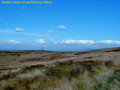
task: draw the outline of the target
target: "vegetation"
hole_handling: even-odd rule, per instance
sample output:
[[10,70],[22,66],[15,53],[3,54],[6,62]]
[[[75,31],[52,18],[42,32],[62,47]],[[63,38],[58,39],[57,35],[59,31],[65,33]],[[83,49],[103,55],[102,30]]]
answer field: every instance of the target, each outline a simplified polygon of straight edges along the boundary
[[44,65],[37,65],[26,67],[21,67],[13,70],[13,69],[8,70],[0,71],[0,90],[119,90],[120,88],[120,65],[118,64],[116,64],[112,61],[101,61],[97,60],[93,61],[82,61],[74,62],[71,60],[69,61],[61,62],[57,62],[51,65],[46,66]]

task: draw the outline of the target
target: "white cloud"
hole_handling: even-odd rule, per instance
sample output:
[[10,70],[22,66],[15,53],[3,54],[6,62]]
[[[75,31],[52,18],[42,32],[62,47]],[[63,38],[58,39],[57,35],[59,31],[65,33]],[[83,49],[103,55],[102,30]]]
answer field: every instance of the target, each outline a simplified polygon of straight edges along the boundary
[[59,30],[63,30],[67,29],[67,27],[62,25],[57,27]]
[[20,44],[20,42],[15,40],[8,40],[7,43],[10,44]]
[[[77,40],[71,39],[60,41],[58,41],[51,39],[50,40],[46,42],[46,41],[42,39],[38,39],[34,41],[35,43],[40,44],[48,43],[49,44],[67,44],[65,45],[70,44],[77,44],[90,45],[96,45],[96,46],[100,44],[101,45],[107,44],[110,45],[120,45],[120,41],[114,40],[116,41],[110,40],[104,40],[100,41],[86,40]],[[3,41],[0,43],[5,44],[21,44],[21,42],[19,41],[13,40],[9,40],[7,41]]]
[[47,43],[42,39],[37,39],[35,42],[39,44]]
[[70,39],[72,40],[67,40],[63,41],[63,43],[70,44],[75,44],[73,43],[82,44],[94,44],[95,42],[91,40],[74,40]]
[[17,32],[21,32],[25,30],[22,28],[15,28],[14,30]]
[[[52,39],[51,38],[48,42],[48,43],[59,44],[82,44],[86,45],[97,44],[120,44],[120,41],[118,41],[106,40],[100,41],[86,40],[77,40],[71,39],[60,41],[55,41]],[[38,39],[37,42],[40,43],[44,43],[42,42],[46,43],[44,40],[40,39]]]
[[86,40],[77,40],[69,39],[64,41],[61,43],[72,44],[100,44],[98,43],[105,44],[120,44],[120,41],[114,40],[116,41],[110,40],[106,40],[100,41]]
[[105,40],[101,41],[97,41],[98,43],[111,44],[120,44],[120,41],[116,41],[108,40]]
[[36,33],[28,32],[24,32],[18,33],[11,30],[0,30],[0,33],[4,33],[7,34],[5,33],[10,34],[15,34],[24,35],[37,36],[43,35],[45,34]]

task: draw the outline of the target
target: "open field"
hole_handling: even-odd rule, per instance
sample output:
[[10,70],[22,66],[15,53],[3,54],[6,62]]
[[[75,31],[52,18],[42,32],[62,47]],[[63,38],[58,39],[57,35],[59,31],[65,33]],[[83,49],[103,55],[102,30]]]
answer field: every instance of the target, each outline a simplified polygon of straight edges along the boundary
[[92,51],[78,52],[58,52],[42,51],[0,51],[0,69],[10,68],[14,68],[24,66],[29,66],[39,64],[45,64],[45,65],[54,63],[58,61],[68,61],[70,60],[77,61],[94,60],[100,60],[104,61],[109,60],[117,62],[120,62],[120,48],[113,48],[111,49],[96,50]]
[[39,51],[1,51],[0,54],[0,90],[120,90],[120,48],[112,48],[110,49],[96,50],[92,51],[78,52],[59,52]]

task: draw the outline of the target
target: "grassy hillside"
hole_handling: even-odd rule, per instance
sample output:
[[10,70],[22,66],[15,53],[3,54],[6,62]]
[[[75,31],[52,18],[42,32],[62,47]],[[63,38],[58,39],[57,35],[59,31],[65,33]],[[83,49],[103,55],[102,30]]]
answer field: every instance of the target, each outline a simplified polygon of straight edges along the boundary
[[76,61],[69,60],[71,61],[67,61],[61,62],[59,61],[57,62],[46,66],[41,64],[39,65],[35,65],[24,67],[20,67],[12,69],[6,70],[1,70],[0,73],[0,90],[120,90],[120,67],[119,63],[116,64],[112,61],[89,60],[89,61]]

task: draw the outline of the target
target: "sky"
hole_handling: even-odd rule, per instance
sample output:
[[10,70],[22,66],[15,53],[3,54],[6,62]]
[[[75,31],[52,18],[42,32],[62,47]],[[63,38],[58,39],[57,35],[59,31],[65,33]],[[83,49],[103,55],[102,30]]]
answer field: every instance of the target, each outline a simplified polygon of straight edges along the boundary
[[[2,4],[1,2],[5,0],[1,0],[0,1],[0,46],[0,50],[41,50],[42,46],[45,50],[67,51],[74,51],[93,49],[107,48],[116,47],[120,47],[120,0],[45,0],[53,2],[50,4]],[[35,1],[43,1],[41,0],[32,0]],[[24,1],[22,0],[14,0],[16,1]],[[7,0],[5,1],[14,1],[12,0]],[[23,0],[26,1],[32,1],[30,0]]]

